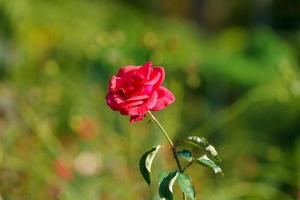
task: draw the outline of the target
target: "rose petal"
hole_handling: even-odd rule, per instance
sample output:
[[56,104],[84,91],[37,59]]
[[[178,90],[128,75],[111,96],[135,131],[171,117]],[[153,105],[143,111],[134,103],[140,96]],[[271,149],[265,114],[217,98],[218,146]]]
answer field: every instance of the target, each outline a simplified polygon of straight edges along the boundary
[[144,84],[148,85],[154,85],[158,83],[159,80],[160,82],[161,77],[161,73],[156,73],[152,72],[151,76],[153,74],[154,77],[150,77],[152,78]]
[[135,84],[141,82],[142,82],[146,79],[145,78],[143,74],[140,74],[136,72],[136,73],[133,74],[130,78],[131,78],[131,82],[133,82]]
[[129,109],[135,106],[140,105],[144,103],[144,101],[140,100],[141,101],[136,101],[129,103],[124,106],[128,107],[126,108]]
[[125,99],[121,96],[120,92],[114,92],[113,94],[112,92],[112,96],[113,98],[115,103],[117,104],[121,104],[125,102],[127,100]]
[[112,109],[116,111],[120,110],[120,103],[124,102],[124,100],[121,100],[123,99],[119,97],[115,94],[111,92],[109,92],[106,97],[106,102],[108,106]]
[[[159,88],[163,82],[165,78],[165,71],[163,67],[154,67],[150,77],[150,79],[155,88]],[[157,80],[158,74],[160,74],[158,79]]]
[[149,95],[142,95],[138,96],[135,96],[128,99],[127,98],[127,102],[130,101],[136,101],[145,99],[149,98]]
[[122,87],[122,83],[123,83],[121,78],[114,75],[113,75],[109,83],[109,90],[116,90]]
[[130,72],[134,72],[132,71],[136,70],[140,68],[140,66],[135,66],[129,65],[131,66],[127,66],[120,68],[117,74],[118,77],[124,77]]
[[130,119],[130,123],[133,123],[141,120],[146,116],[144,115],[134,115],[136,116],[131,116]]
[[133,116],[138,115],[143,115],[154,107],[156,104],[157,99],[158,95],[156,91],[154,91],[152,95],[144,102],[144,104],[137,106],[132,108],[128,111],[129,115]]
[[119,110],[121,115],[129,115],[128,112],[128,110],[123,110],[121,109]]
[[153,86],[151,85],[147,85],[143,87],[142,87],[139,92],[139,93],[143,95],[147,95],[151,94],[153,90]]
[[172,92],[171,92],[166,88],[161,86],[158,90],[158,97],[155,105],[151,110],[155,111],[160,110],[164,108],[169,105],[175,101],[175,97]]
[[145,80],[149,80],[150,75],[152,70],[152,62],[150,61],[146,63],[142,66],[136,71],[136,74],[142,74],[144,76]]

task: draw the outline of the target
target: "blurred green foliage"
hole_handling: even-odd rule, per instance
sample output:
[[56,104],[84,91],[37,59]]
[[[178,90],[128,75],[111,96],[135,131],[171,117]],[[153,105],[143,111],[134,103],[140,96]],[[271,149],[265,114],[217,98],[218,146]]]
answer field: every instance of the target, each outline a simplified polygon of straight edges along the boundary
[[[222,167],[225,173],[224,177],[216,177],[209,170],[193,167],[187,172],[193,174],[198,199],[222,200],[265,199],[289,200],[299,198],[300,170],[300,103],[299,50],[300,31],[295,30],[289,35],[288,42],[268,27],[245,28],[239,27],[227,27],[211,35],[191,22],[178,18],[162,17],[121,2],[105,1],[69,1],[0,0],[0,199],[6,200],[25,199],[102,199],[106,200],[133,199],[158,199],[156,185],[151,186],[151,193],[138,173],[138,160],[142,153],[153,145],[166,143],[154,124],[148,124],[147,120],[134,124],[129,124],[129,119],[111,111],[104,102],[108,79],[121,66],[133,64],[140,65],[149,60],[167,69],[166,83],[176,96],[176,103],[156,114],[176,141],[188,135],[205,136],[217,147],[223,160]],[[163,160],[169,157],[169,151],[162,151],[154,163],[156,169],[162,168],[173,169],[175,165],[172,160]],[[154,171],[154,176],[159,177],[158,170]]]

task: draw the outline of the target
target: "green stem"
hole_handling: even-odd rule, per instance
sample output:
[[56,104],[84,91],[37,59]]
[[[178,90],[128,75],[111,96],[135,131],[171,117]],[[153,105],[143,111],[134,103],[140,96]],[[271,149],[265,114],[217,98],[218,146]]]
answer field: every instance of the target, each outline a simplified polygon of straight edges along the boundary
[[186,196],[183,192],[182,195],[183,193],[183,199],[186,200]]
[[162,126],[152,113],[149,111],[148,112],[148,113],[150,116],[156,123],[159,127],[162,132],[168,141],[170,145],[172,148],[173,149],[174,149],[174,145],[172,141]]
[[[176,148],[173,143],[169,136],[168,135],[163,127],[153,114],[149,111],[148,112],[148,113],[155,123],[157,124],[161,131],[168,141],[171,147],[174,159],[175,159],[178,169],[180,173],[183,173],[183,170],[180,163],[177,155]],[[183,194],[183,199],[186,200],[186,197],[184,193]]]
[[183,172],[190,166],[193,164],[194,160],[193,160],[187,164],[183,169]]

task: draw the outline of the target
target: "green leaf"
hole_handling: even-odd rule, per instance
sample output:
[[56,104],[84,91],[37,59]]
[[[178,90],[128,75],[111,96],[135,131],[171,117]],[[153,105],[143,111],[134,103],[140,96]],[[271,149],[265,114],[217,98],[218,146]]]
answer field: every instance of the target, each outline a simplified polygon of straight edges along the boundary
[[143,154],[140,160],[139,165],[140,169],[140,173],[141,173],[144,179],[147,183],[149,186],[151,182],[150,176],[151,168],[153,160],[155,157],[158,151],[161,147],[160,145],[156,146],[155,148],[155,146],[151,149]]
[[200,147],[204,148],[205,147],[209,144],[208,143],[206,139],[202,137],[194,136],[190,136],[187,138],[187,142],[197,146]]
[[192,155],[192,153],[188,150],[184,149],[182,150],[177,152],[178,155],[186,160],[190,162],[191,161],[193,160]]
[[194,136],[189,136],[186,141],[186,142],[198,147],[199,148],[203,149],[209,153],[214,159],[216,161],[221,162],[221,160],[218,155],[218,153],[214,147],[215,146],[210,145],[206,139],[202,137]]
[[163,180],[169,173],[165,171],[163,171],[159,173],[158,178],[158,183],[160,184]]
[[220,162],[221,160],[218,155],[218,153],[214,147],[215,146],[209,145],[204,149],[208,152],[209,152],[212,157],[216,160]]
[[223,174],[222,169],[211,160],[206,156],[208,155],[204,155],[201,157],[196,159],[196,161],[197,163],[209,168],[213,169],[214,173],[217,173],[215,174],[219,173]]
[[161,182],[159,186],[159,194],[160,198],[167,200],[173,200],[173,185],[176,180],[178,173],[179,172],[176,171],[169,173]]
[[193,185],[192,184],[191,179],[188,175],[181,173],[179,173],[177,179],[179,185],[182,191],[186,196],[192,199],[195,199],[195,189]]

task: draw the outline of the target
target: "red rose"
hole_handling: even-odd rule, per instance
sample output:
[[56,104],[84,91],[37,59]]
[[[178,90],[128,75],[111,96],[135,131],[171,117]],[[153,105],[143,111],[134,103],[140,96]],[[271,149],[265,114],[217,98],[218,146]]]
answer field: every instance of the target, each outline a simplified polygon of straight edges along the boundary
[[165,72],[163,67],[153,67],[152,62],[148,62],[142,66],[128,66],[121,68],[117,74],[112,77],[109,83],[109,89],[108,93],[106,97],[106,101],[109,107],[114,110],[119,112],[123,115],[131,115],[130,121],[131,123],[137,121],[142,120],[147,112],[151,110],[155,111],[160,110],[164,108],[175,101],[175,98],[172,92],[171,92],[166,88],[160,85],[164,82]]

